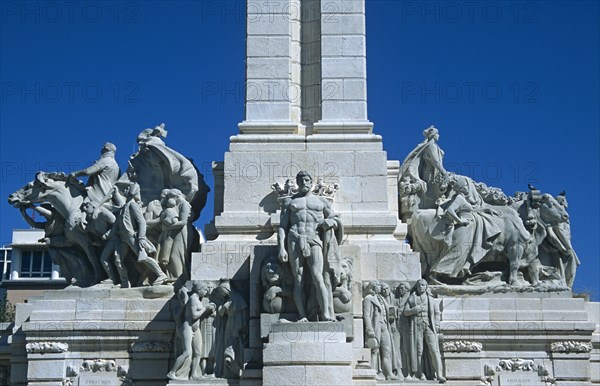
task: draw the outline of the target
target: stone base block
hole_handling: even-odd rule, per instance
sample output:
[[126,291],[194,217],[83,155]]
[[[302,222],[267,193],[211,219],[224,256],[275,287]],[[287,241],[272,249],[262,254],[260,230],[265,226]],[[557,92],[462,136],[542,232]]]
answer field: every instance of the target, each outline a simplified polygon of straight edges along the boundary
[[271,331],[268,338],[270,342],[265,345],[263,353],[263,385],[348,385],[352,383],[352,367],[353,349],[351,343],[346,343],[346,336],[343,323],[312,323],[275,323],[271,325]]

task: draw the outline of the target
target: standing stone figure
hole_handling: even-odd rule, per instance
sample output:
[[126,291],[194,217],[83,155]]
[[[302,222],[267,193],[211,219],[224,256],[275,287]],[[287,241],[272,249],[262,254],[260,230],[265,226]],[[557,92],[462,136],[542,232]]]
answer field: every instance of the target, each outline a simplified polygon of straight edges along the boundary
[[[572,289],[575,277],[577,268],[581,263],[571,243],[571,237],[570,222],[567,218],[567,220],[556,225],[547,227],[548,236],[546,237],[547,243],[544,247],[549,250],[554,257],[553,266],[557,267],[561,279]],[[566,197],[566,193],[563,191],[555,198],[559,205],[563,207],[566,211],[568,204]]]
[[120,170],[115,158],[116,148],[114,144],[108,142],[103,145],[101,152],[101,158],[88,168],[71,173],[70,176],[74,177],[87,176],[88,178],[86,191],[88,199],[94,203],[100,202],[110,191],[119,177]]
[[205,282],[193,281],[190,295],[188,295],[188,290],[185,285],[178,291],[178,299],[180,307],[179,311],[176,316],[176,333],[179,340],[177,346],[180,352],[171,370],[167,375],[169,379],[178,380],[197,380],[202,378],[203,374],[202,369],[200,365],[203,342],[201,327],[201,321],[215,310],[211,305],[205,306],[202,301],[204,297],[208,295],[209,287]]
[[409,296],[404,310],[404,315],[412,318],[412,334],[414,341],[411,347],[411,352],[416,354],[416,377],[420,379],[425,379],[423,364],[423,356],[426,345],[430,361],[436,374],[437,380],[441,383],[445,383],[446,379],[443,376],[443,369],[437,334],[439,327],[439,309],[434,299],[428,292],[428,283],[423,279],[419,279],[415,286],[415,292]]
[[363,320],[365,328],[365,340],[367,343],[367,347],[371,349],[371,368],[378,369],[378,379],[394,380],[399,379],[393,373],[393,364],[392,366],[393,353],[392,340],[389,327],[388,310],[384,301],[380,294],[380,283],[375,280],[368,283],[367,294],[363,300]]
[[[407,181],[416,182],[422,186],[414,189],[420,193],[420,208],[435,208],[435,201],[440,197],[438,182],[447,175],[443,162],[444,153],[438,145],[439,133],[435,126],[431,126],[423,131],[424,141],[415,148],[406,158],[402,164],[400,172],[400,177],[402,181]],[[408,191],[409,195],[414,193]]]
[[394,344],[398,352],[401,364],[398,375],[402,374],[404,378],[411,378],[415,376],[416,370],[416,353],[411,352],[411,345],[413,341],[413,338],[411,330],[411,318],[404,315],[404,310],[410,294],[410,285],[406,282],[401,282],[396,289],[394,303],[397,310],[396,327],[397,335],[394,336]]
[[312,178],[306,171],[300,171],[296,177],[298,192],[282,202],[280,227],[278,231],[279,260],[290,263],[294,282],[293,298],[299,314],[299,321],[308,321],[306,297],[311,290],[304,288],[303,272],[306,265],[310,272],[310,278],[319,309],[318,317],[320,321],[335,321],[331,272],[329,261],[339,260],[337,246],[341,239],[342,226],[340,221],[335,215],[328,200],[324,197],[312,193]]
[[215,354],[215,361],[214,372],[216,377],[223,378],[240,378],[242,369],[244,365],[243,352],[248,342],[248,320],[249,320],[247,303],[240,293],[232,290],[229,280],[222,280],[218,287],[215,289],[217,301],[217,311],[215,319],[216,331],[215,342],[213,346]]
[[121,289],[128,286],[128,277],[123,275],[127,273],[126,269],[120,270],[118,265],[122,265],[130,251],[134,253],[137,262],[141,263],[149,269],[156,277],[151,284],[158,285],[163,284],[167,277],[152,256],[156,254],[156,248],[146,239],[146,223],[140,203],[140,189],[138,183],[131,183],[124,188],[127,201],[120,213],[115,224],[115,237],[118,237],[114,261],[120,271],[121,277]]

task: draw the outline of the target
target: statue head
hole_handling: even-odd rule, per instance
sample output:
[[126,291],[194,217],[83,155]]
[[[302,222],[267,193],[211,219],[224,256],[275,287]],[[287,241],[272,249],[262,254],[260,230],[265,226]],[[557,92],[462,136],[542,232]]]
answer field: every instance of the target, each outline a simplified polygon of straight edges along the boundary
[[209,291],[209,288],[206,282],[194,280],[192,283],[192,292],[196,293],[202,298],[208,295]]
[[281,282],[282,277],[281,276],[281,266],[277,258],[270,258],[266,260],[263,266],[261,274],[263,283],[263,285],[268,287],[272,286],[277,285]]
[[296,181],[300,192],[306,193],[310,191],[312,187],[312,178],[308,172],[304,171],[300,171],[297,175],[296,177]]
[[381,282],[380,285],[380,291],[382,296],[384,297],[388,297],[390,294],[390,288],[389,284],[385,283],[386,282]]
[[410,287],[408,283],[406,282],[402,282],[397,286],[396,291],[397,295],[401,297],[405,296],[410,290]]
[[130,183],[124,190],[125,195],[128,200],[133,199],[137,201],[141,201],[141,192],[139,184],[135,183]]
[[353,262],[347,257],[345,257],[341,260],[340,265],[340,280],[342,281],[346,281],[351,282],[352,280],[353,266]]
[[375,280],[371,280],[373,281],[369,281],[368,288],[368,293],[371,294],[379,294],[380,292],[380,285],[379,281]]
[[88,215],[93,215],[93,214],[95,210],[95,205],[92,203],[88,201],[87,201],[82,204],[81,208],[85,214],[86,213]]
[[109,142],[106,142],[103,146],[101,150],[101,154],[103,155],[107,153],[113,153],[113,155],[116,151],[116,146],[113,144]]
[[454,183],[454,190],[466,196],[469,194],[469,184],[467,178],[460,176],[461,177],[457,177],[455,182]]
[[433,125],[423,131],[423,135],[426,139],[427,141],[431,140],[435,140],[435,141],[439,140],[439,132]]
[[428,288],[428,284],[426,280],[422,279],[421,279],[417,281],[415,285],[415,290],[418,295],[420,295],[426,292]]

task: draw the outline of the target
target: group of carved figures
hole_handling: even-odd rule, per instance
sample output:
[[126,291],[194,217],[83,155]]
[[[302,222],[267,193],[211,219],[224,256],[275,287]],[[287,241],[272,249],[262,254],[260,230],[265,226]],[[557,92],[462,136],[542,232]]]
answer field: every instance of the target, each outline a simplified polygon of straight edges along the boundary
[[364,289],[366,293],[363,299],[363,318],[365,346],[371,349],[371,365],[377,372],[377,376],[379,380],[426,379],[436,379],[442,383],[446,381],[443,375],[443,368],[438,335],[440,319],[439,309],[429,290],[427,282],[420,278],[411,289],[409,283],[402,282],[392,291],[389,284],[375,280],[366,283]]
[[[176,360],[167,377],[176,380],[198,379],[207,376],[238,378],[243,367],[243,351],[248,339],[248,305],[241,292],[232,290],[230,282],[223,278],[219,284],[189,280],[190,253],[198,249],[198,234],[193,225],[205,203],[209,189],[191,161],[164,144],[164,125],[142,131],[138,137],[139,150],[131,156],[126,173],[121,175],[115,159],[116,146],[108,143],[103,146],[100,160],[86,169],[71,173],[38,173],[34,181],[9,196],[9,203],[18,208],[30,226],[43,229],[50,256],[70,283],[86,287],[104,281],[125,287],[175,282]],[[378,372],[380,379],[427,378],[445,382],[438,340],[439,310],[428,289],[428,284],[482,285],[501,278],[507,272],[510,285],[525,284],[518,275],[520,269],[527,268],[530,284],[548,283],[561,288],[572,287],[579,260],[571,244],[565,193],[555,197],[541,193],[531,185],[529,192],[508,197],[501,190],[446,171],[443,165],[443,152],[437,144],[439,137],[437,129],[431,127],[424,131],[425,140],[412,151],[401,166],[399,178],[400,218],[409,225],[409,238],[414,249],[420,253],[423,279],[417,281],[412,290],[408,283],[400,283],[393,294],[388,284],[375,281],[368,282],[363,300],[364,344],[371,349],[371,364]],[[277,254],[262,261],[263,313],[296,314],[298,321],[336,321],[352,311],[352,258],[342,257],[339,246],[344,236],[343,223],[332,209],[331,202],[339,186],[314,180],[307,172],[299,172],[296,179],[272,186],[281,208],[277,242]],[[26,211],[32,210],[45,218],[45,222],[36,222]],[[81,175],[89,177],[85,185],[78,180]]]
[[196,380],[207,377],[232,378],[239,378],[243,367],[243,350],[248,344],[248,306],[241,293],[232,289],[229,280],[221,280],[216,288],[212,282],[196,281],[188,281],[177,291],[175,313],[176,332],[175,345],[176,360],[167,376],[173,380]]
[[[566,196],[564,192],[555,197],[542,193],[529,184],[530,192],[518,192],[511,198],[499,189],[475,182],[471,178],[446,171],[443,165],[444,153],[437,144],[439,137],[438,130],[432,126],[424,131],[425,141],[418,145],[407,157],[401,166],[399,178],[400,218],[409,225],[409,236],[414,250],[420,252],[423,275],[433,284],[488,285],[500,280],[505,272],[508,283],[516,286],[539,285],[557,289],[572,287],[579,260],[572,246]],[[528,271],[529,284],[519,277],[519,270],[524,268]]]
[[[126,173],[122,175],[115,159],[116,146],[108,142],[101,148],[101,158],[88,168],[67,174],[60,172],[39,172],[33,181],[9,196],[8,202],[19,210],[30,226],[45,230],[45,238],[39,241],[46,243],[53,263],[59,265],[61,273],[69,283],[85,287],[105,281],[124,288],[141,285],[146,282],[152,285],[174,282],[182,275],[187,281],[190,253],[198,246],[198,235],[192,223],[199,216],[209,190],[200,174],[190,160],[166,146],[162,139],[167,136],[163,125],[143,130],[138,137],[139,150],[131,156]],[[37,221],[26,210],[42,216],[46,221]],[[87,176],[86,185],[76,178]]]

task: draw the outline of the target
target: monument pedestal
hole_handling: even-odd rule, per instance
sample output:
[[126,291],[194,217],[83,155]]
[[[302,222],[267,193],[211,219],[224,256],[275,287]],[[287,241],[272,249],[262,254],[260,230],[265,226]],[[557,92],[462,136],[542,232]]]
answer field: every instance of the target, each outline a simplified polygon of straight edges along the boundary
[[306,323],[275,323],[271,325],[271,331],[263,353],[263,385],[308,385],[312,384],[343,385],[352,384],[353,357],[352,343],[347,343],[343,324],[334,322],[310,322]]
[[441,329],[444,335],[443,347],[446,376],[449,381],[465,381],[479,379],[483,376],[490,385],[505,384],[539,384],[582,385],[591,384],[592,335],[597,327],[590,317],[584,299],[565,297],[526,297],[511,293],[482,296],[460,297],[442,297],[440,306],[442,313]]
[[30,298],[27,304],[19,305],[16,325],[22,327],[13,335],[11,385],[24,385],[53,386],[57,384],[86,385],[120,385],[134,379],[136,385],[150,385],[166,384],[175,330],[170,301],[173,295],[173,286],[144,287],[125,289],[113,289],[109,286],[98,285],[92,288],[69,288],[58,291],[49,291],[38,297]]

